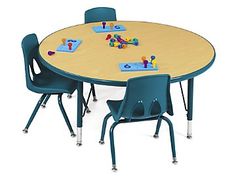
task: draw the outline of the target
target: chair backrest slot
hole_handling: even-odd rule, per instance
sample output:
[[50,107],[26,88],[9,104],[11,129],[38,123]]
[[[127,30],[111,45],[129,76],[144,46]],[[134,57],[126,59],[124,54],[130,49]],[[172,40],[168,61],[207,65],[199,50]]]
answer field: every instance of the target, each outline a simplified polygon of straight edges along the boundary
[[150,112],[149,114],[152,116],[158,115],[161,114],[161,107],[157,99],[154,99],[150,106],[150,110],[149,108]]
[[132,111],[131,109],[131,117],[137,117],[135,118],[142,117],[143,117],[145,113],[144,106],[142,101],[138,101],[134,106]]
[[36,59],[34,57],[33,59],[33,65],[34,73],[37,74],[41,73],[41,69]]

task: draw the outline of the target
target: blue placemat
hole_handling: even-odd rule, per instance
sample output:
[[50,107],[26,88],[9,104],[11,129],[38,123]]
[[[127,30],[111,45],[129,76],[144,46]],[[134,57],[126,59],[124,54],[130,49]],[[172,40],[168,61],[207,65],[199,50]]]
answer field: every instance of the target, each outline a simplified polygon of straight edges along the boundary
[[147,64],[147,68],[144,68],[144,66],[142,62],[137,62],[135,63],[121,63],[120,62],[119,67],[121,71],[145,71],[158,70],[158,66],[157,68],[153,68],[151,63],[149,63]]
[[[78,47],[81,43],[82,41],[81,40],[67,39],[66,40],[65,45],[61,44],[57,49],[57,51],[64,52],[74,52]],[[71,50],[69,50],[68,43],[72,43],[72,47]]]
[[126,28],[122,25],[115,25],[112,30],[109,25],[106,25],[104,29],[103,29],[102,25],[100,26],[96,26],[92,27],[95,32],[98,33],[111,32],[122,31],[126,31]]

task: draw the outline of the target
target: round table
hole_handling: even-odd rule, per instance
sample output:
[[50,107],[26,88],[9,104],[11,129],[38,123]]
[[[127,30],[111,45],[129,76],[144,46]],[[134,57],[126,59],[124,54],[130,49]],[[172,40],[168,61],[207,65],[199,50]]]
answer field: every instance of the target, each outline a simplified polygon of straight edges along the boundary
[[[55,32],[46,37],[40,44],[39,51],[41,61],[46,67],[59,74],[78,81],[77,116],[77,124],[78,130],[77,134],[80,135],[82,126],[82,108],[83,82],[87,82],[97,84],[117,86],[125,86],[128,79],[140,76],[158,74],[169,74],[171,77],[171,82],[180,82],[184,80],[188,80],[188,97],[186,111],[187,109],[188,127],[188,137],[191,137],[191,129],[193,98],[193,78],[207,70],[213,64],[215,57],[215,51],[213,46],[207,40],[195,33],[176,27],[156,23],[144,22],[122,21],[113,21],[114,24],[123,25],[127,31],[113,32],[109,34],[118,34],[122,37],[138,38],[139,42],[139,46],[130,45],[125,49],[119,49],[115,47],[110,47],[109,42],[105,39],[108,33],[95,33],[91,27],[100,26],[102,22],[77,25],[66,28]],[[151,71],[120,72],[119,63],[132,62],[141,62],[141,57],[145,56],[150,58],[151,55],[155,55],[157,59],[158,70]],[[62,38],[73,39],[78,39],[82,41],[78,48],[72,53],[62,52],[57,52],[57,47],[62,44]],[[54,55],[48,56],[48,50],[56,51]],[[77,136],[77,142],[81,145],[81,136]]]

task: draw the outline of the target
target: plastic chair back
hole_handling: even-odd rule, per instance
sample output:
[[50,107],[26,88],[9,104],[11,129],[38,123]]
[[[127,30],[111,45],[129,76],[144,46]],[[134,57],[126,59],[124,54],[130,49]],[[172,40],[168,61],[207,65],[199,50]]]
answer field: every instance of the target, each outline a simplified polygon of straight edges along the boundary
[[85,23],[99,22],[102,21],[114,21],[118,20],[116,18],[116,13],[115,9],[107,7],[97,7],[95,8],[90,9],[86,11],[85,12]]
[[46,72],[46,68],[38,61],[38,49],[39,45],[38,40],[36,34],[29,34],[23,38],[22,43],[21,42],[24,58],[25,70],[26,82],[27,88],[30,90],[35,91],[36,89],[32,82],[30,74],[32,74],[33,79],[36,74],[34,68],[34,61],[37,63],[40,70],[41,71],[45,70]]
[[170,75],[149,75],[151,76],[146,76],[129,79],[127,85],[125,96],[121,105],[119,113],[118,112],[119,117],[124,117],[130,119],[144,119],[161,115],[166,112],[173,116],[172,104],[170,94]]

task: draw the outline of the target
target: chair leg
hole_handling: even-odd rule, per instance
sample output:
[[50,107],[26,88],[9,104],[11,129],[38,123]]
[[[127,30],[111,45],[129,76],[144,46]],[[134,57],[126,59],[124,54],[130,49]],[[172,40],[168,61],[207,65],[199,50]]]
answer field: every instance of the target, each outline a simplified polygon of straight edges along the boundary
[[75,137],[76,136],[73,130],[67,115],[63,106],[62,101],[62,94],[59,94],[58,97],[58,103],[61,111],[63,115],[65,121],[67,125],[67,127],[68,127],[72,137]]
[[157,124],[155,133],[153,137],[156,138],[160,137],[159,136],[159,132],[162,120],[163,119],[159,118]]
[[109,134],[110,136],[110,147],[111,151],[112,163],[112,169],[114,172],[117,171],[116,164],[115,152],[114,137],[114,128],[117,127],[115,126],[119,124],[119,122],[114,122],[111,127],[110,130]]
[[85,112],[88,113],[92,112],[91,111],[88,106],[88,101],[87,103],[85,99],[83,95],[83,101],[82,99],[85,109],[84,110],[83,117],[85,114]]
[[29,120],[28,121],[28,122],[23,131],[24,133],[28,133],[28,129],[30,126],[39,108],[43,101],[47,95],[48,94],[43,94],[40,98],[33,111],[31,115]]
[[86,101],[84,97],[83,98],[83,103],[85,107],[84,111],[82,115],[83,117],[85,114],[85,112],[88,113],[92,112],[91,111],[88,106],[89,100],[92,92],[93,97],[93,101],[97,101],[95,91],[94,84],[91,84],[91,87]]
[[52,94],[48,94],[41,105],[42,108],[45,108],[48,101],[51,95]]
[[176,156],[175,143],[174,137],[174,133],[173,126],[170,120],[167,118],[163,116],[161,118],[163,119],[168,123],[169,127],[170,137],[171,145],[172,153],[173,161],[171,161],[175,164],[177,164],[178,160],[177,162]]
[[106,129],[107,122],[109,118],[110,118],[112,114],[110,113],[108,113],[105,117],[103,121],[102,129],[101,136],[99,143],[102,144],[104,144],[104,140]]
[[97,100],[95,90],[94,84],[91,84],[91,88],[93,97],[93,101],[96,102]]

